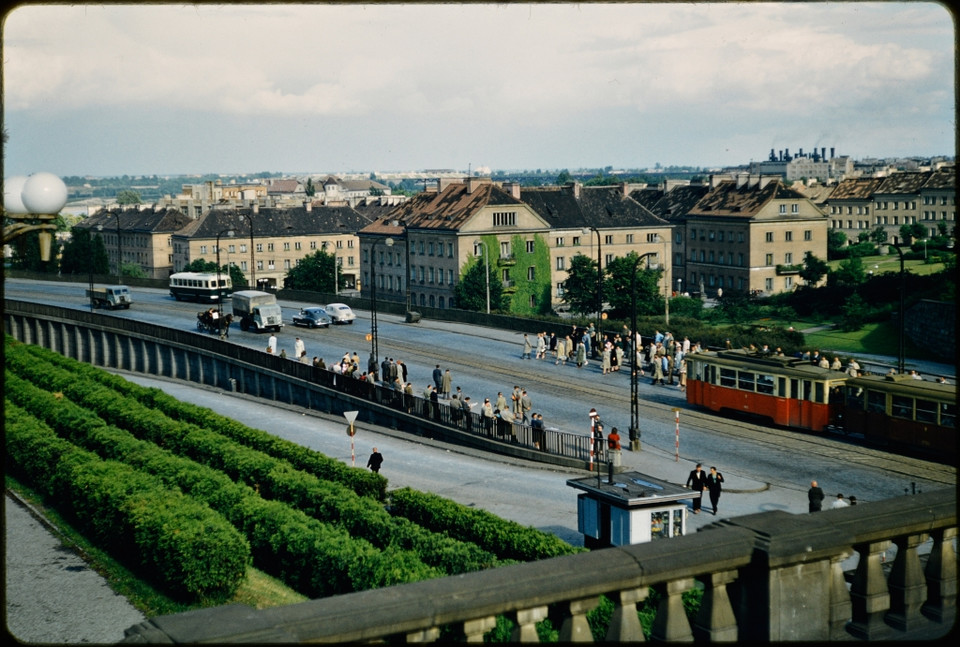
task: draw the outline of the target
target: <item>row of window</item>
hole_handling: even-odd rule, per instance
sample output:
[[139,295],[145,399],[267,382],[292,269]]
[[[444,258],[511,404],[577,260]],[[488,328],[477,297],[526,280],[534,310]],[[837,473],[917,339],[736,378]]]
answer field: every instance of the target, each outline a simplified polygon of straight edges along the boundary
[[[735,288],[740,291],[746,291],[749,287],[747,280],[743,277],[726,276],[726,277],[713,274],[703,273],[699,275],[695,272],[690,272],[690,286],[698,286],[701,280],[705,287],[734,289]],[[795,277],[791,276],[786,276],[782,277],[778,277],[781,281],[783,290],[792,290],[796,284]],[[773,293],[775,286],[775,277],[768,277],[764,279],[764,291],[768,293]]]
[[[890,394],[883,391],[865,390],[850,386],[847,390],[847,407],[866,411],[870,413],[888,414],[893,417],[940,425],[947,427],[955,427],[956,419],[956,408],[955,404],[922,399],[909,396]],[[890,401],[890,408],[887,412],[887,404],[888,394]]]

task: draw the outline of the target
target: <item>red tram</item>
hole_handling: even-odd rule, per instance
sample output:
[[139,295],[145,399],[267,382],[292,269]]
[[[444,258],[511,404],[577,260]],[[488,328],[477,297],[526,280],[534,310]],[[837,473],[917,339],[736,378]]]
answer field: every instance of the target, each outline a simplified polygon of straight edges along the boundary
[[745,413],[768,418],[778,425],[821,431],[839,421],[843,403],[842,387],[848,377],[845,373],[820,367],[793,357],[757,354],[742,350],[725,350],[687,355],[687,402],[720,412],[725,411]]

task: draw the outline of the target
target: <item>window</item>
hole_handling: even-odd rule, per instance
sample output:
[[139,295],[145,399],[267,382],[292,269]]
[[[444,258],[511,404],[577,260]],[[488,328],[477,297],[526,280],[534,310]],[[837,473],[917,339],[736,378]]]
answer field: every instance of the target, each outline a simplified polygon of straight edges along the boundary
[[779,213],[782,215],[787,213],[786,206],[785,204],[781,204],[780,206],[779,204]]
[[738,374],[738,387],[740,390],[753,391],[755,390],[755,375],[752,373],[744,371],[740,371]]
[[808,241],[812,240],[812,231],[810,230],[805,230],[803,235],[804,237],[804,241]]
[[[453,285],[454,283],[454,273],[452,269],[448,269],[447,272],[448,284]],[[452,308],[452,303],[451,306]]]
[[913,418],[913,398],[905,396],[892,395],[892,399],[891,416],[900,418],[911,419]]
[[257,243],[256,246],[256,251],[258,252],[262,252],[263,250],[263,244],[261,243]]
[[431,284],[435,282],[435,270],[432,266],[428,268],[429,272],[429,283],[432,283]]
[[765,255],[765,265],[769,266],[774,264],[773,263],[773,255],[774,254],[770,253]]
[[631,245],[634,241],[634,235],[632,234],[627,234],[626,237],[626,243]]
[[247,252],[247,248],[246,244],[241,244],[239,250],[240,248],[240,252],[243,253]]
[[789,290],[793,288],[793,277],[791,276],[787,276],[789,277],[785,277],[785,289]]
[[317,242],[315,241],[311,241],[310,244],[310,249],[312,250],[316,250],[317,248]]
[[493,212],[493,226],[497,227],[504,226],[516,226],[516,212]]
[[744,254],[742,253],[738,253],[737,261],[737,265],[741,267],[744,265]]
[[563,282],[558,282],[556,285],[556,296],[561,298],[564,294],[564,286]]
[[295,242],[294,245],[295,250],[300,250],[302,249],[302,245],[301,242]]
[[723,231],[719,231],[718,234],[718,239],[717,237],[718,242],[724,242],[724,233]]
[[236,253],[236,246],[232,244],[228,246],[228,253]]
[[288,269],[287,270],[291,269],[291,262],[289,259],[285,259],[287,260],[284,260],[284,269]]
[[795,203],[791,205],[791,213],[795,214],[799,212],[799,205]]
[[614,244],[613,236],[611,235],[605,235],[604,242],[605,244],[610,245]]
[[787,242],[791,242],[792,240],[792,231],[786,231],[785,234],[785,241]]
[[429,256],[433,256],[434,254],[434,244],[435,243],[431,242],[428,245],[428,252],[427,252]]
[[[353,241],[352,239],[347,241],[347,248],[352,249],[354,246],[354,239]],[[343,241],[341,240],[337,240],[336,243],[337,248],[342,248],[343,246]]]
[[729,388],[736,388],[736,372],[734,369],[722,368],[720,370],[720,385]]
[[773,288],[773,279],[771,278],[766,278],[764,282],[765,287],[765,291],[770,292],[772,292]]
[[937,402],[917,399],[915,404],[916,406],[916,419],[918,422],[933,423],[937,423],[937,413],[938,407]]
[[572,242],[573,246],[580,246],[581,242],[581,237],[577,236],[572,237]]
[[793,263],[792,257],[792,253],[788,252],[784,254],[784,262],[789,265]]
[[557,257],[556,260],[556,269],[559,270],[565,270],[565,257]]
[[765,241],[768,242],[773,242],[773,232],[765,232]]
[[454,248],[453,243],[448,243],[448,258],[453,258],[454,252]]
[[563,247],[564,245],[564,238],[562,237],[557,237],[556,240],[556,247]]
[[274,251],[274,244],[272,243],[268,243],[267,247],[267,251],[271,252]]
[[500,244],[500,258],[508,258],[511,256],[510,245],[509,241],[501,241]]
[[531,240],[527,240],[529,241],[526,241],[526,249],[527,253],[533,253],[535,248],[535,241]]

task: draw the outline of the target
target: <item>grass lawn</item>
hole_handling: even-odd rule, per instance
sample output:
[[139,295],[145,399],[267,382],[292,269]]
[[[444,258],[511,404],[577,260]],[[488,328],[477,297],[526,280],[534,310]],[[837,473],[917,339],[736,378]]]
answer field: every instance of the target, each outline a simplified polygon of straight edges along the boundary
[[[880,274],[888,272],[899,273],[900,269],[899,255],[895,254],[880,256],[864,256],[862,260],[865,271],[869,273]],[[942,271],[945,266],[941,263],[933,263],[927,264],[922,260],[905,260],[904,265],[905,271],[920,275],[928,275]],[[842,260],[828,261],[829,268],[835,272],[839,267]]]
[[[882,355],[897,357],[899,346],[899,328],[890,321],[878,323],[868,323],[859,331],[847,332],[834,328],[804,334],[806,345],[811,348],[840,351],[844,353]],[[905,341],[905,356],[908,358],[949,363],[953,358],[945,358],[913,344],[908,337]]]

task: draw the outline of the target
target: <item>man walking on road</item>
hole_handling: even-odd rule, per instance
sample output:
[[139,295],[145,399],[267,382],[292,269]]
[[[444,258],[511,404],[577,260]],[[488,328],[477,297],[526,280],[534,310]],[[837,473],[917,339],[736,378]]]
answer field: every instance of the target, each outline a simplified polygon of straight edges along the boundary
[[825,497],[823,490],[818,485],[818,481],[812,480],[810,489],[808,490],[809,512],[822,511],[822,504]]
[[382,454],[379,453],[376,447],[373,447],[372,452],[368,460],[367,465],[373,472],[378,473],[383,462]]
[[709,492],[709,497],[712,505],[714,517],[717,514],[718,504],[722,489],[722,484],[724,481],[722,474],[718,472],[716,467],[711,467],[710,472],[706,477],[706,486]]
[[706,474],[702,469],[702,463],[697,463],[695,469],[689,473],[685,486],[699,493],[698,497],[693,498],[693,514],[700,514],[702,493],[706,488]]

